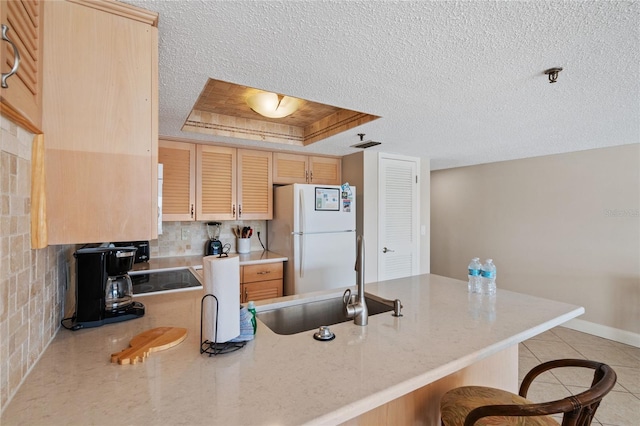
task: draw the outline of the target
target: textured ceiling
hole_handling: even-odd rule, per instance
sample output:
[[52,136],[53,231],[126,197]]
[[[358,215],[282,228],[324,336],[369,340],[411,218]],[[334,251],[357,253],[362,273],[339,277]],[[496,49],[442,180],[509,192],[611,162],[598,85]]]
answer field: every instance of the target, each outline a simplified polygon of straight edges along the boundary
[[[172,137],[280,149],[276,144],[187,133],[180,129],[209,77],[376,115],[383,118],[302,148],[286,148],[307,153],[343,155],[358,151],[349,147],[359,141],[358,133],[366,133],[365,138],[383,142],[370,150],[431,158],[431,169],[438,169],[640,142],[640,4],[636,1],[329,1],[194,1],[129,0],[125,2],[159,12],[160,135]],[[544,69],[559,66],[564,68],[555,84],[549,84]]]

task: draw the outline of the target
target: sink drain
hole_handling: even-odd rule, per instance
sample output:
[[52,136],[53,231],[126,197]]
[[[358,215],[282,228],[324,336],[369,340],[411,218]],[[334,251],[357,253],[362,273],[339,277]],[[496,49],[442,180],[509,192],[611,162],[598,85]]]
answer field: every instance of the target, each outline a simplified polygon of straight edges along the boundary
[[320,326],[319,330],[315,333],[314,334],[314,339],[321,341],[329,341],[334,339],[335,338],[335,334],[330,330],[328,326]]

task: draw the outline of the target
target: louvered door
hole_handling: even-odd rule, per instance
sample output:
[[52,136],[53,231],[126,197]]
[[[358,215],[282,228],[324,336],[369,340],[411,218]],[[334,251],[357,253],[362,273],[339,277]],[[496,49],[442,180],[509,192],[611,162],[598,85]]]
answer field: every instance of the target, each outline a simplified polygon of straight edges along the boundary
[[237,218],[241,220],[269,220],[273,218],[272,163],[272,152],[238,149],[238,214]]
[[304,155],[291,154],[287,153],[273,153],[273,184],[283,184],[306,183],[308,182],[308,156]]
[[337,185],[341,184],[341,158],[313,156],[309,156],[285,153],[273,153],[273,184],[280,184],[307,183],[313,184],[328,185]]
[[335,158],[311,156],[309,159],[309,183],[315,184],[332,185],[341,185],[341,158]]
[[[0,98],[3,105],[3,113],[23,125],[22,119],[25,119],[37,128],[41,128],[42,89],[42,54],[43,2],[31,0],[1,0],[0,5],[0,22],[8,27],[7,36],[14,44],[21,56],[17,73],[10,77],[6,81],[8,87],[2,89]],[[0,41],[0,69],[3,74],[9,72],[14,64],[14,49],[7,41]]]
[[158,162],[163,164],[163,185],[162,194],[163,200],[162,221],[190,221],[195,220],[195,192],[196,148],[195,144],[165,141],[160,140]]
[[378,281],[414,275],[419,273],[419,236],[418,231],[419,203],[418,180],[417,176],[418,164],[415,159],[406,159],[382,157],[379,164],[379,227],[378,250]]
[[197,195],[196,199],[197,209],[196,220],[236,220],[238,206],[236,200],[237,196],[236,189],[236,148],[231,148],[206,145],[198,145],[197,188]]

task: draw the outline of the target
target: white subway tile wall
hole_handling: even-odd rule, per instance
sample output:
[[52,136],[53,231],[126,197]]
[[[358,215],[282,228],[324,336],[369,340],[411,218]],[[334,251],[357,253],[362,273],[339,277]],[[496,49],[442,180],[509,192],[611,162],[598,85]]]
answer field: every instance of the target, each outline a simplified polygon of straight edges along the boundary
[[30,250],[30,195],[31,147],[33,135],[0,116],[0,411],[5,407],[58,330],[63,311],[67,278],[67,261],[72,252],[71,246],[52,246],[38,250]]

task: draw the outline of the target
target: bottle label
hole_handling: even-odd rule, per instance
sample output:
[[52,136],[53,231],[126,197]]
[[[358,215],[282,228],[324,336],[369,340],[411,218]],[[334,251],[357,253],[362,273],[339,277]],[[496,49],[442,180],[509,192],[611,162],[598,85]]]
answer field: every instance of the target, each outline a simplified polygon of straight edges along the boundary
[[481,273],[482,277],[489,278],[495,278],[496,274],[495,271],[484,271],[484,269]]
[[468,269],[468,275],[471,276],[480,276],[480,270],[476,269]]

